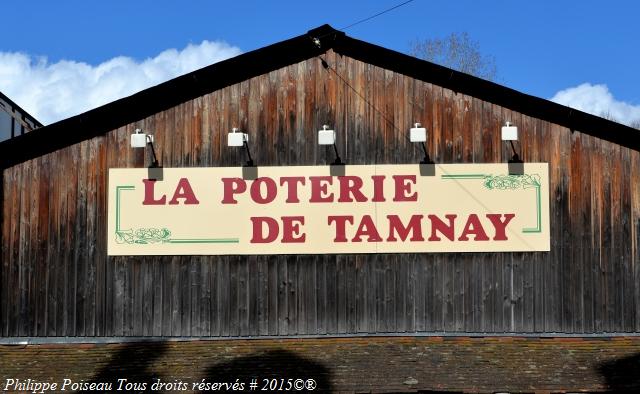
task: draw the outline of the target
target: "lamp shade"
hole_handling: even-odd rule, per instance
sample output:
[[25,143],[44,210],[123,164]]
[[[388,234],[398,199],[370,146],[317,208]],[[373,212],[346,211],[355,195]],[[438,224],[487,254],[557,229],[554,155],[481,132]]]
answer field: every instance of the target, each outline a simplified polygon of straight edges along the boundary
[[321,145],[332,145],[335,143],[336,137],[335,130],[328,129],[328,125],[324,125],[322,130],[318,130],[318,144]]
[[146,134],[142,133],[138,133],[136,134],[132,134],[131,137],[131,147],[134,148],[144,148],[146,145]]
[[426,142],[426,128],[421,127],[421,123],[416,123],[413,128],[410,129],[410,141],[413,142]]
[[517,126],[513,126],[508,121],[505,126],[502,127],[501,132],[501,137],[503,141],[509,141],[518,140],[518,130]]
[[248,141],[248,134],[236,131],[239,129],[234,128],[232,132],[228,134],[228,146],[243,146],[245,141],[249,142]]
[[134,134],[131,135],[131,147],[134,148],[143,148],[146,146],[147,142],[153,142],[153,135],[141,132],[141,129],[136,129]]

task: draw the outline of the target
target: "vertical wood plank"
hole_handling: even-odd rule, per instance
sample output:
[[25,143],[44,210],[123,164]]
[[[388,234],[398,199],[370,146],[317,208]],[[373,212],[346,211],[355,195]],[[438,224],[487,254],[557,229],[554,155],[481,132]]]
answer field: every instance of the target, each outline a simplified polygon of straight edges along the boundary
[[267,283],[266,287],[267,295],[268,314],[267,319],[268,324],[267,335],[279,335],[279,318],[282,311],[282,306],[279,301],[284,297],[280,295],[283,291],[284,283],[278,276],[278,269],[281,264],[275,256],[266,256],[267,272]]
[[[10,217],[13,218],[9,237],[9,254],[11,261],[8,278],[9,283],[19,283],[20,278],[19,273],[20,268],[19,264],[20,250],[19,246],[20,240],[20,224],[21,226],[20,214],[22,207],[22,199],[20,195],[23,171],[21,165],[17,165],[12,168],[11,172],[12,176],[10,181],[12,185],[11,194],[14,197]],[[7,328],[7,336],[17,336],[18,332],[17,327],[19,319],[19,286],[11,286],[8,290],[8,297],[7,318],[6,322]]]
[[[547,122],[542,122],[549,139],[548,147],[550,160],[549,160],[550,198],[550,237],[561,241],[563,236],[561,224],[561,203],[563,199],[562,190],[560,186],[560,128],[557,127]],[[556,246],[550,251],[545,273],[545,280],[547,284],[545,287],[545,331],[556,332],[560,330],[560,308],[561,302],[559,290],[559,276],[558,269],[561,256],[561,247]]]
[[441,256],[435,255],[429,259],[432,265],[431,285],[434,289],[434,298],[433,307],[430,312],[432,317],[432,331],[441,331],[445,330],[446,322],[444,319],[447,307],[446,302],[446,287],[449,285],[446,279],[445,268],[443,266]]
[[259,308],[260,294],[258,283],[259,283],[258,266],[261,263],[257,256],[252,256],[247,259],[247,281],[246,279],[247,287],[247,305],[248,309],[247,314],[247,326],[246,330],[248,335],[257,336],[259,333],[259,329],[262,318],[262,313],[264,309]]
[[346,332],[347,328],[347,315],[346,308],[347,310],[346,293],[346,257],[338,255],[336,258],[336,292],[337,326],[337,332]]
[[619,231],[621,238],[621,244],[618,260],[620,265],[617,269],[622,273],[622,313],[623,317],[621,331],[626,332],[632,332],[635,324],[634,307],[634,287],[639,282],[633,282],[633,275],[632,250],[633,246],[632,217],[632,207],[631,186],[629,182],[629,176],[631,173],[631,162],[630,151],[628,148],[620,147],[621,176],[619,180],[620,184],[620,216],[616,217],[619,223]]
[[[32,332],[34,336],[47,336],[47,299],[49,271],[47,251],[47,245],[49,241],[48,227],[49,213],[48,199],[49,187],[49,168],[46,164],[49,157],[41,157],[35,160],[37,173],[34,177],[37,183],[37,192],[32,194],[36,202],[37,208],[32,219],[32,224],[35,229],[34,233],[32,237],[36,249],[34,259],[36,263],[36,268],[34,277],[35,299],[32,301],[35,305],[35,326]],[[0,202],[3,200],[0,195]]]
[[419,332],[427,331],[428,323],[427,319],[432,317],[427,312],[427,300],[433,301],[431,294],[433,290],[433,286],[427,273],[429,266],[421,254],[411,254],[411,259],[412,265],[411,265],[415,294],[414,310],[415,318],[415,330]]
[[97,304],[97,293],[103,289],[102,283],[98,283],[97,268],[102,265],[102,261],[98,257],[98,240],[99,236],[98,225],[99,209],[101,200],[99,196],[99,172],[103,172],[100,159],[99,151],[100,139],[94,139],[86,142],[88,143],[87,152],[89,165],[87,169],[87,176],[86,225],[87,248],[85,257],[87,266],[85,278],[85,335],[90,336],[96,336],[96,325],[98,305]]
[[152,302],[153,313],[151,317],[152,320],[151,325],[151,331],[149,335],[154,336],[159,336],[163,335],[163,326],[165,306],[164,290],[166,286],[165,285],[164,271],[163,266],[167,266],[162,257],[153,258],[151,265],[151,274],[153,278],[151,286],[152,286],[151,302]]
[[85,316],[86,286],[92,286],[92,283],[87,283],[86,273],[89,264],[86,257],[86,252],[88,248],[87,207],[87,179],[88,143],[89,142],[85,141],[77,145],[76,153],[77,157],[75,163],[79,165],[71,171],[77,172],[77,184],[73,186],[76,188],[76,198],[73,204],[76,208],[75,214],[73,218],[70,217],[70,223],[73,227],[75,232],[73,246],[74,252],[73,257],[75,269],[75,311],[74,315],[75,323],[75,335],[80,336],[85,336]]
[[[327,51],[327,62],[364,97],[351,90],[331,71],[325,70],[315,58],[277,70],[205,95],[98,137],[3,170],[2,223],[2,256],[0,302],[0,332],[3,336],[222,335],[284,335],[432,331],[523,332],[631,332],[640,328],[639,254],[640,224],[639,157],[635,151],[468,96]],[[361,255],[216,257],[106,257],[107,169],[146,165],[150,159],[128,148],[128,137],[135,126],[154,131],[159,158],[164,166],[239,165],[245,161],[244,151],[227,149],[224,135],[233,126],[245,128],[256,142],[251,151],[260,165],[322,164],[333,160],[333,152],[314,144],[318,127],[328,122],[340,132],[339,149],[350,164],[412,162],[422,159],[422,150],[406,141],[406,129],[416,120],[428,128],[428,150],[437,163],[504,162],[511,156],[510,147],[499,140],[499,127],[508,119],[521,127],[522,144],[518,148],[527,162],[549,162],[552,252],[523,253]]]
[[208,309],[208,307],[205,303],[205,299],[202,293],[204,288],[209,288],[204,285],[206,279],[202,272],[203,264],[202,258],[198,256],[198,257],[190,259],[189,264],[190,265],[189,280],[191,293],[190,296],[190,302],[191,330],[189,335],[196,336],[203,336],[203,330],[202,309]]
[[289,330],[289,313],[288,296],[290,284],[289,284],[287,268],[287,260],[284,258],[277,258],[272,256],[277,272],[277,283],[278,295],[277,299],[278,311],[278,335],[286,335]]
[[594,191],[591,196],[590,202],[591,208],[592,227],[591,254],[593,274],[594,290],[594,331],[601,332],[604,326],[606,318],[606,291],[605,280],[602,262],[603,248],[603,192],[602,177],[600,172],[603,168],[603,159],[602,146],[601,141],[597,139],[593,142],[590,163],[590,177],[592,181],[592,188]]
[[[152,336],[153,318],[153,283],[155,278],[153,276],[153,265],[150,259],[141,264],[139,270],[139,277],[136,282],[139,287],[139,302],[136,304],[139,309],[140,316],[139,318],[137,330],[140,336]],[[135,313],[138,313],[137,309]]]
[[3,283],[0,287],[0,335],[7,336],[8,307],[9,303],[8,296],[8,286],[4,283],[8,283],[8,269],[10,258],[8,253],[9,223],[9,204],[5,197],[5,190],[8,190],[8,186],[7,177],[4,172],[9,172],[4,168],[0,167],[0,283]]
[[580,301],[582,310],[579,331],[583,333],[590,333],[594,331],[594,282],[593,278],[596,265],[594,257],[589,251],[592,250],[592,241],[593,237],[592,228],[591,208],[587,203],[592,193],[591,185],[593,181],[591,177],[590,165],[588,161],[590,156],[590,152],[593,151],[593,138],[584,134],[582,138],[580,165],[579,170],[581,181],[578,192],[581,198],[577,203],[581,206],[579,225],[582,230],[580,235],[578,263],[581,268],[581,276],[582,274]]
[[271,310],[269,302],[269,280],[268,261],[266,256],[258,256],[256,263],[252,268],[255,273],[255,282],[253,283],[255,294],[255,302],[254,306],[256,309],[256,322],[254,322],[256,335],[267,335],[269,331],[270,316],[276,313]]
[[634,151],[631,154],[631,175],[629,180],[631,188],[632,210],[631,224],[632,236],[632,241],[631,262],[633,274],[634,309],[633,313],[635,317],[634,330],[637,331],[640,329],[640,152]]
[[240,335],[241,303],[241,298],[239,294],[242,290],[238,273],[241,268],[240,265],[240,257],[236,256],[229,257],[229,309],[229,328],[228,335],[232,336],[236,336]]
[[229,336],[231,331],[230,323],[231,317],[231,308],[232,297],[230,281],[231,280],[230,271],[231,259],[226,256],[221,259],[220,272],[218,276],[218,298],[219,314],[220,336]]
[[397,316],[397,312],[401,312],[396,310],[394,299],[396,295],[396,291],[395,287],[396,283],[396,271],[397,263],[392,256],[384,255],[384,301],[384,308],[385,332],[397,332],[398,330],[396,324]]
[[317,334],[327,334],[327,329],[328,311],[330,310],[327,304],[327,289],[326,282],[327,278],[326,265],[327,256],[318,256],[315,261],[315,302],[317,310],[316,311],[316,325],[314,333]]
[[160,298],[162,299],[162,308],[160,327],[162,336],[172,336],[173,304],[174,300],[173,293],[174,279],[172,274],[173,266],[173,257],[165,257],[163,256],[160,261],[161,278],[162,294]]
[[[624,269],[621,252],[623,250],[625,241],[622,238],[621,232],[616,228],[612,232],[613,237],[611,247],[609,251],[611,257],[610,264],[612,282],[610,288],[613,294],[611,306],[613,314],[612,325],[612,329],[616,331],[624,331],[624,311],[623,307],[624,299],[624,290],[623,283]],[[622,186],[623,181],[621,157],[621,146],[613,145],[610,159],[612,160],[611,189],[611,220],[617,228],[617,222],[621,219],[623,210],[621,202]]]
[[21,209],[18,216],[19,224],[18,237],[19,235],[17,255],[18,269],[17,285],[15,302],[17,303],[17,312],[14,316],[15,323],[14,335],[24,336],[29,335],[27,329],[28,325],[28,312],[29,302],[28,298],[31,263],[28,256],[30,249],[29,228],[30,220],[29,216],[31,201],[30,197],[32,182],[32,162],[27,162],[19,165],[22,171],[23,179],[20,192],[20,203]]
[[287,261],[286,272],[287,277],[286,281],[287,285],[287,306],[288,308],[286,317],[287,319],[287,334],[292,335],[298,334],[299,330],[298,325],[299,321],[298,316],[298,294],[299,290],[297,286],[298,280],[298,264],[296,256],[287,256],[286,261]]
[[391,267],[394,273],[394,289],[392,309],[395,313],[395,323],[394,332],[406,332],[410,330],[410,322],[413,311],[409,302],[409,293],[411,290],[411,284],[409,279],[408,270],[410,266],[411,260],[406,260],[401,256],[396,256],[390,255],[386,258],[390,259]]
[[220,336],[220,321],[218,303],[219,305],[218,290],[218,281],[220,262],[221,258],[216,258],[208,261],[209,277],[209,292],[210,296],[209,311],[209,315],[208,330],[206,335],[213,336]]

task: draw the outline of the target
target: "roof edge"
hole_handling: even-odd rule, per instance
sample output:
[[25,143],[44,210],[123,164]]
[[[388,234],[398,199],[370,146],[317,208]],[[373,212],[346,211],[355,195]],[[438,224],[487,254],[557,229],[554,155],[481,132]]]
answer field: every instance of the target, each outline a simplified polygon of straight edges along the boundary
[[526,94],[496,83],[454,70],[395,51],[346,36],[337,42],[333,49],[338,53],[427,82],[431,83],[496,104],[524,114],[554,123],[564,127],[624,146],[640,152],[640,130],[538,97]]
[[211,92],[245,80],[322,54],[331,49],[340,54],[424,81],[431,83],[538,118],[635,150],[640,152],[640,131],[625,125],[611,121],[500,85],[423,60],[347,36],[329,25],[325,24],[299,36],[233,57],[181,76],[86,112],[52,124],[0,143],[0,168],[5,168],[103,134]]
[[35,125],[37,129],[38,128],[44,127],[44,125],[32,115],[17,104],[7,96],[1,92],[0,93],[0,99],[1,99],[11,106],[19,111],[30,120],[34,123],[34,127]]
[[[334,41],[345,35],[325,24],[304,34],[221,61],[154,86],[75,116],[68,118],[0,143],[0,168],[5,168],[52,152],[82,141],[96,137],[123,126],[143,119],[149,116],[201,96],[256,76],[261,75],[324,53],[333,46]],[[317,45],[311,37],[320,37],[323,45]]]

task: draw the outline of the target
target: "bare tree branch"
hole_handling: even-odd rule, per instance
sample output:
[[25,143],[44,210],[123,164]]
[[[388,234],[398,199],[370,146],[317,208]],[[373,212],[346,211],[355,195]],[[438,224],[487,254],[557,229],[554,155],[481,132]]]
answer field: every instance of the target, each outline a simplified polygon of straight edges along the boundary
[[410,43],[410,49],[409,53],[413,56],[429,61],[469,74],[485,79],[493,81],[496,77],[497,71],[495,60],[492,56],[482,54],[479,48],[479,44],[470,38],[467,32],[461,33],[453,33],[444,38],[426,39],[416,39]]

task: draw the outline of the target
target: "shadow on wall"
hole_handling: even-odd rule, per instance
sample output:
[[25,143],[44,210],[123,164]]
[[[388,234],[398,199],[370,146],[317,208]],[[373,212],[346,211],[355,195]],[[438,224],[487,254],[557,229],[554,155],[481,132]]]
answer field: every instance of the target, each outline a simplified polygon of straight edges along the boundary
[[[230,392],[270,392],[279,391],[329,393],[334,392],[335,388],[331,383],[332,374],[329,368],[318,362],[308,359],[288,350],[279,349],[261,352],[242,357],[225,356],[226,361],[210,364],[205,361],[208,366],[203,375],[199,377],[196,383],[202,378],[207,383],[232,384],[238,382],[244,383],[243,387],[233,387],[219,386],[214,389],[210,387],[205,389],[192,387],[202,393],[217,391]],[[152,384],[165,377],[161,376],[151,368],[168,353],[169,347],[166,342],[142,342],[122,345],[106,365],[104,365],[88,383],[110,383],[112,387],[109,392],[144,393],[153,392],[174,392],[178,391],[193,392],[190,384],[183,389],[177,390],[154,390]],[[367,382],[367,377],[350,376],[348,372],[343,376],[338,376],[341,380],[346,378],[346,385],[352,387],[355,381]],[[640,373],[635,364],[627,377],[635,379]],[[417,392],[433,394],[445,392],[437,391],[421,391],[411,390],[412,394]],[[338,368],[345,367],[345,363],[336,358],[337,365],[331,365]],[[385,388],[361,387],[362,391]],[[191,364],[198,373],[201,366]],[[257,385],[254,389],[249,385],[255,380]],[[636,379],[631,387],[638,387]],[[176,362],[188,363],[185,359]],[[87,393],[90,391],[78,391],[78,393]],[[206,357],[210,363],[213,358]],[[124,378],[127,382],[118,381]],[[639,361],[635,358],[631,363]],[[170,376],[176,379],[180,376]],[[218,355],[214,359],[220,359]],[[401,391],[393,391],[397,394]]]
[[[116,392],[119,384],[123,384],[123,390],[120,392],[138,393],[147,392],[157,375],[151,370],[151,365],[166,353],[168,347],[166,343],[162,342],[148,342],[144,343],[126,344],[122,346],[105,366],[98,371],[91,381],[97,383],[112,383],[112,388],[111,392]],[[125,389],[126,382],[119,382],[118,379],[126,378],[130,382],[136,382],[135,387],[133,384]],[[141,387],[140,383],[146,383],[146,387]],[[77,393],[89,393],[84,391],[80,391]]]
[[[205,375],[208,382],[232,382],[237,379],[241,382],[247,382],[244,391],[262,391],[265,386],[267,392],[278,391],[279,385],[283,384],[283,390],[289,384],[288,379],[292,379],[290,383],[298,388],[303,387],[302,392],[333,392],[330,380],[330,371],[324,366],[316,362],[301,357],[292,352],[285,350],[273,350],[262,353],[233,359],[226,362],[215,364],[208,368]],[[257,389],[251,390],[248,386],[253,378],[257,378]]]
[[598,371],[604,378],[609,392],[618,393],[636,393],[640,392],[640,354],[632,356],[618,359],[602,363],[597,367]]

